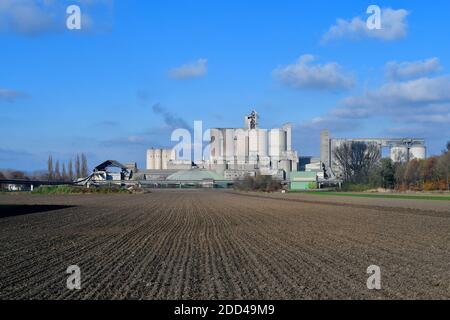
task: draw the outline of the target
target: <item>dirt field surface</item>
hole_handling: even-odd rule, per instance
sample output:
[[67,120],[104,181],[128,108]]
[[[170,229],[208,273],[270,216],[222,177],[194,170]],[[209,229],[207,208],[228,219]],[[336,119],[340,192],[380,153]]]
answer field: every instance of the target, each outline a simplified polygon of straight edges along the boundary
[[[450,209],[435,201],[360,199],[338,199],[314,196],[292,195],[266,196],[216,191],[158,191],[149,194],[135,195],[84,195],[56,196],[0,195],[0,299],[427,299],[450,299]],[[77,264],[81,269],[82,290],[69,291],[66,287],[66,268]],[[366,286],[369,265],[381,266],[381,290],[369,291]]]
[[377,208],[381,210],[387,210],[392,209],[396,211],[403,209],[408,209],[405,211],[411,213],[415,211],[420,214],[428,213],[429,214],[438,214],[439,212],[443,212],[442,216],[448,216],[450,212],[450,201],[446,200],[428,200],[385,198],[372,198],[345,196],[328,195],[324,194],[292,193],[280,194],[282,193],[264,194],[251,192],[249,193],[242,193],[251,196],[262,196],[277,199],[284,199],[293,200],[298,202],[320,204],[333,204],[337,206],[342,205],[349,207],[372,208]]

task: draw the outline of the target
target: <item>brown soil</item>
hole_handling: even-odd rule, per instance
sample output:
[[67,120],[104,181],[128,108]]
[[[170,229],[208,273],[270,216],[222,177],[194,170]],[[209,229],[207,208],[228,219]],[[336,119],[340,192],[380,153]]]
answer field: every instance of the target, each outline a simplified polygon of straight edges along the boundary
[[[433,209],[433,203],[403,206],[394,200],[380,200],[376,203],[362,203],[360,199],[340,201],[314,196],[293,196],[289,199],[211,191],[160,191],[149,194],[129,195],[77,195],[58,196],[0,195],[0,299],[359,299],[450,299],[450,211]],[[82,289],[77,291],[66,290],[66,267],[75,264],[81,268]],[[382,291],[367,290],[367,267],[374,264],[382,268]],[[29,205],[39,205],[36,210],[30,210]]]

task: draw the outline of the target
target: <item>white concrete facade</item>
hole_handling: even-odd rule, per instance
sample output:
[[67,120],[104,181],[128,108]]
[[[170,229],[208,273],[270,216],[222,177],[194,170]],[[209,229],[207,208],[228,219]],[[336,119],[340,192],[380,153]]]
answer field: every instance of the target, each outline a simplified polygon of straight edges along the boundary
[[239,171],[246,172],[254,172],[258,174],[280,176],[280,171],[287,173],[297,168],[298,158],[297,153],[292,150],[292,126],[288,123],[281,128],[269,129],[258,128],[258,116],[256,112],[251,112],[253,113],[245,118],[244,128],[215,128],[210,130],[211,134],[210,153],[206,165],[209,170],[213,170],[222,175],[233,176],[241,176]]
[[170,169],[170,163],[175,160],[175,151],[172,149],[149,149],[148,151],[147,149],[147,154],[146,169],[149,170],[166,170]]

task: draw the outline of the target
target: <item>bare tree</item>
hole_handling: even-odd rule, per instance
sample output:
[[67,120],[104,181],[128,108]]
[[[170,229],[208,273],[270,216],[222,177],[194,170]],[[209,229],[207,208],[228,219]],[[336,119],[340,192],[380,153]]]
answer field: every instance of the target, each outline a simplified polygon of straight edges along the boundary
[[81,171],[82,177],[87,177],[88,175],[88,166],[86,154],[82,153],[81,158]]
[[414,189],[420,188],[419,184],[421,176],[420,175],[420,161],[416,159],[413,159],[407,163],[404,175],[404,180],[408,187]]
[[77,179],[81,177],[82,176],[81,172],[81,168],[80,157],[78,153],[76,157],[75,167],[75,171],[76,177]]
[[337,165],[342,173],[342,176],[345,182],[362,183],[367,183],[370,171],[376,167],[381,158],[380,148],[376,144],[359,142],[346,142],[338,146],[334,151],[334,157]]
[[50,154],[48,158],[47,169],[47,174],[48,180],[52,180],[54,176],[53,166],[53,162],[52,157]]
[[63,161],[62,166],[62,179],[63,181],[67,181],[67,175],[65,163]]
[[438,169],[440,174],[444,179],[446,183],[446,189],[450,191],[450,149],[449,151],[440,156],[439,160],[438,161]]
[[389,158],[383,158],[385,159],[381,159],[379,174],[381,179],[381,184],[383,188],[387,189],[391,189],[395,187],[395,165],[393,161]]
[[[0,180],[5,180],[6,178],[4,174],[2,174],[4,173],[0,171]],[[3,184],[0,183],[0,191],[4,191],[6,188]]]
[[68,163],[68,176],[69,180],[73,180],[74,176],[73,171],[73,166],[71,158]]
[[351,164],[352,152],[351,147],[351,143],[343,143],[334,150],[334,157],[336,164],[338,167],[344,181],[350,181],[352,175]]
[[57,160],[55,164],[55,168],[54,177],[56,180],[60,180],[61,179],[61,175],[60,170],[59,160]]

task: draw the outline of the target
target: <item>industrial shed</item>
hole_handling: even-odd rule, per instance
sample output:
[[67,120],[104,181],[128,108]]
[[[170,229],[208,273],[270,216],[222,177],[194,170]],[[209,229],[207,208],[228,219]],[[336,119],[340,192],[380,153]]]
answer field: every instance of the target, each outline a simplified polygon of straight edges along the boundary
[[296,171],[298,172],[291,172],[290,175],[290,188],[292,191],[307,190],[313,189],[317,188],[317,173],[315,172],[300,172]]
[[92,181],[119,181],[128,180],[132,178],[132,170],[130,170],[124,165],[117,161],[113,160],[108,160],[95,167],[92,176]]
[[222,187],[226,187],[227,183],[230,183],[230,181],[226,181],[224,177],[220,175],[215,172],[203,169],[199,169],[195,168],[190,170],[181,170],[174,173],[167,177],[166,182],[169,185],[177,186],[182,187],[200,187],[207,188]]

